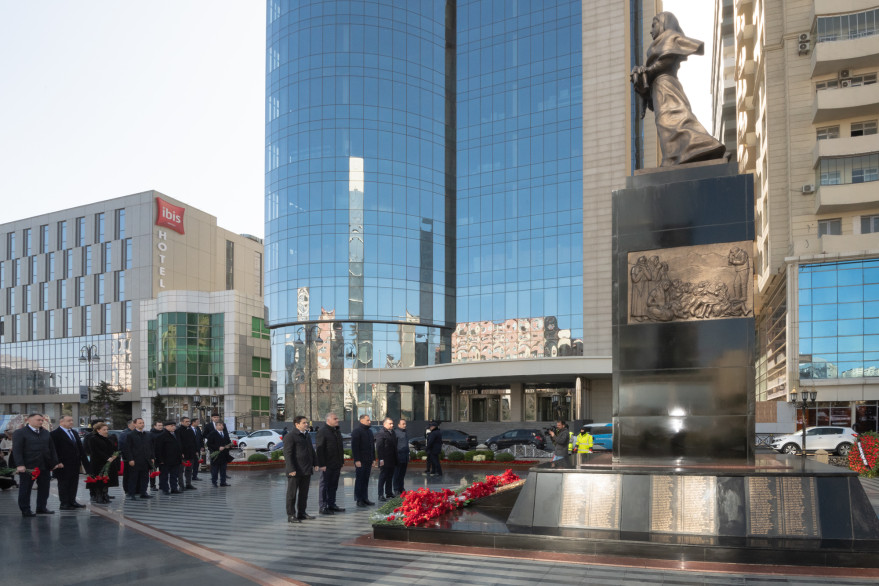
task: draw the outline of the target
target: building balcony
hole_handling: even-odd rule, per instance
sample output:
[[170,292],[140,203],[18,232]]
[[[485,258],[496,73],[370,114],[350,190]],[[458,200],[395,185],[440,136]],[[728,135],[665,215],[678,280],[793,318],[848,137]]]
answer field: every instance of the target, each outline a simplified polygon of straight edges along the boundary
[[879,68],[879,34],[860,38],[816,43],[811,54],[811,74],[813,78],[819,76],[837,72],[844,69],[854,70],[863,69],[874,69]]
[[813,124],[819,124],[834,120],[849,118],[873,116],[879,115],[879,83],[856,87],[832,89],[816,91],[813,103]]
[[820,159],[825,158],[855,156],[863,154],[874,153],[879,152],[879,134],[866,136],[850,137],[822,140],[817,140],[813,152],[813,167],[817,166]]
[[819,16],[830,16],[863,11],[876,7],[876,0],[814,0],[813,5],[813,12],[809,21],[814,23],[814,17]]
[[745,40],[753,39],[755,31],[755,25],[751,24],[746,24],[745,14],[739,14],[735,21],[736,41],[739,45]]
[[748,46],[742,46],[737,57],[736,66],[736,79],[753,78],[756,71],[756,63],[753,58],[748,53]]
[[811,257],[817,255],[837,255],[843,257],[855,257],[870,254],[875,254],[879,247],[879,232],[870,234],[828,235],[821,237],[814,236],[794,241],[794,256],[799,257]]
[[873,209],[879,206],[879,183],[875,182],[835,185],[819,185],[815,194],[815,214],[823,214],[837,212]]

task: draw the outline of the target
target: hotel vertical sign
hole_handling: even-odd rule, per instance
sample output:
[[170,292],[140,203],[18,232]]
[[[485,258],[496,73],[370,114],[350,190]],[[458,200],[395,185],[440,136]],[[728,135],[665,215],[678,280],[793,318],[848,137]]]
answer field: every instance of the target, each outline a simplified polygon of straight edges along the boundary
[[[185,234],[183,221],[185,208],[171,204],[156,196],[157,213],[155,225],[164,228],[174,231],[182,235]],[[157,229],[156,234],[156,248],[158,272],[158,288],[162,289],[166,288],[165,280],[166,274],[166,260],[169,248],[168,243],[168,230],[161,229]]]

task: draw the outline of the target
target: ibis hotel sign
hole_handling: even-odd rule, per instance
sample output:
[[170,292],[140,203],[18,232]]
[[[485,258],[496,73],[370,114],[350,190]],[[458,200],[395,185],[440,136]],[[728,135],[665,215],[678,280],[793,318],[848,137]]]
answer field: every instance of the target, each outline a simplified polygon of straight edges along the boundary
[[163,289],[166,287],[164,279],[166,275],[166,260],[169,252],[168,237],[168,231],[161,228],[166,228],[174,231],[182,235],[185,234],[183,221],[185,209],[183,207],[174,205],[156,196],[157,213],[155,226],[159,227],[156,231],[156,249],[158,273],[158,288]]

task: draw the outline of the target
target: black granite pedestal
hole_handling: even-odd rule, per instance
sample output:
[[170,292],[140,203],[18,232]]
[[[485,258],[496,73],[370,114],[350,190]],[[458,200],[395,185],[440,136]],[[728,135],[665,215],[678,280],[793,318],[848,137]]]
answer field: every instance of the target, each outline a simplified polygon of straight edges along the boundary
[[[749,460],[752,456],[754,421],[754,356],[755,336],[752,283],[754,225],[753,176],[736,174],[735,163],[722,163],[648,173],[627,178],[627,188],[613,193],[613,391],[614,457],[622,462],[629,458],[656,458],[680,461],[709,461],[715,459]],[[734,249],[744,255],[739,262],[732,259]]]

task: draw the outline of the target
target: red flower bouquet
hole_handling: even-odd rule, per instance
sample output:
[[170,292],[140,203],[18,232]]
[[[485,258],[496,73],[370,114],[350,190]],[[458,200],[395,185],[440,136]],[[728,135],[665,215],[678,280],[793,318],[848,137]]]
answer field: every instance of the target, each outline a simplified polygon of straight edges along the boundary
[[97,477],[91,476],[87,476],[85,479],[85,484],[88,485],[96,484],[98,481]]
[[39,477],[41,472],[38,466],[31,471],[31,480],[35,480]]
[[863,476],[870,478],[879,475],[879,441],[879,436],[874,432],[867,432],[858,435],[855,445],[850,450],[848,456],[848,462],[849,468]]
[[192,463],[191,460],[187,460],[183,461],[183,467],[186,468],[190,468],[192,467]]

